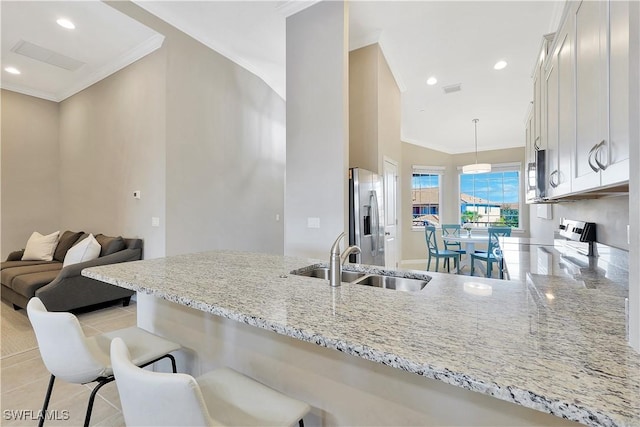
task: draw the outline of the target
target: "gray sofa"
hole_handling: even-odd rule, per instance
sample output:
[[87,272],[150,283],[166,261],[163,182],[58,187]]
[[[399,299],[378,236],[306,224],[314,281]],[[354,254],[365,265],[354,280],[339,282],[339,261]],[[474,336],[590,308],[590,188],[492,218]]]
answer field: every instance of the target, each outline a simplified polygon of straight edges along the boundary
[[106,236],[99,234],[95,236],[101,246],[100,256],[96,259],[63,267],[63,263],[66,253],[73,245],[86,237],[87,233],[66,231],[61,236],[52,261],[21,261],[24,250],[12,252],[5,261],[1,263],[0,271],[1,293],[2,298],[13,304],[14,309],[25,308],[31,297],[36,296],[41,299],[49,311],[69,311],[109,302],[122,301],[124,306],[128,305],[133,292],[122,288],[81,276],[82,269],[94,266],[139,260],[142,256],[142,240]]

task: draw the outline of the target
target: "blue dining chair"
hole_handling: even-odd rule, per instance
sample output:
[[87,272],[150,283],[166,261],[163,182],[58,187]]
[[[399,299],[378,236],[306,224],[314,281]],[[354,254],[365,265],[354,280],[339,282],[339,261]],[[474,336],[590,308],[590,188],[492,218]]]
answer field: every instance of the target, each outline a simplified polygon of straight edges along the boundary
[[[442,237],[444,244],[446,250],[451,250],[460,253],[460,255],[466,254],[466,251],[461,249],[461,242],[456,242],[448,241],[447,236],[459,237],[460,235],[461,226],[458,224],[442,224],[441,227],[442,233]],[[449,262],[449,258],[446,259],[447,267]]]
[[450,272],[450,266],[448,262],[449,259],[453,258],[455,263],[456,268],[458,275],[460,272],[460,253],[448,250],[439,250],[434,226],[425,226],[425,236],[428,249],[428,257],[427,270],[429,270],[432,257],[436,258],[436,272],[438,272],[439,264],[439,260],[443,257],[446,261],[447,271]]
[[494,253],[494,249],[500,249],[500,244],[499,239],[502,237],[509,237],[511,234],[511,227],[488,227],[488,238],[489,236],[487,252],[478,252],[471,254],[471,275],[474,275],[474,261],[476,260],[488,263],[487,264],[486,277],[491,278],[493,263],[497,263],[499,267],[500,280],[504,278],[504,272],[503,257],[496,257]]

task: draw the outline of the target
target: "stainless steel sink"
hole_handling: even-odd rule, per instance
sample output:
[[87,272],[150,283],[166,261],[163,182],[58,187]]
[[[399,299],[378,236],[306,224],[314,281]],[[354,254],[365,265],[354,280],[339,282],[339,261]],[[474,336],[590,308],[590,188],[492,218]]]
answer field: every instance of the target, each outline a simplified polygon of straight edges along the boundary
[[428,282],[423,280],[379,275],[368,275],[351,283],[396,290],[405,291],[420,291],[426,286]]
[[[314,277],[329,280],[329,269],[320,267],[306,272],[296,274],[310,277]],[[341,280],[343,282],[352,282],[359,278],[365,276],[365,273],[356,272],[343,270]]]
[[[428,281],[424,280],[381,275],[377,274],[370,274],[359,272],[342,270],[342,274],[341,281],[350,283],[382,288],[403,291],[420,291],[427,285]],[[324,267],[319,267],[303,272],[295,272],[294,274],[311,277],[319,278],[329,280],[329,269]]]

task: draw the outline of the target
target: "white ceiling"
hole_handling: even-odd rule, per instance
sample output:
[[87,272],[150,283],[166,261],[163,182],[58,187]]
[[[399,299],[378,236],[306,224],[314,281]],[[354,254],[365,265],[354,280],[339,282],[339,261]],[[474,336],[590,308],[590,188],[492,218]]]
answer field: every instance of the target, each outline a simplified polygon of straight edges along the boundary
[[[3,88],[54,101],[61,101],[139,59],[161,46],[164,37],[152,30],[98,0],[68,1],[4,1],[0,2],[1,12],[1,56],[2,70],[0,82]],[[10,51],[21,39],[82,62],[82,66],[74,72]],[[76,27],[73,31],[60,27],[55,21],[60,18],[66,18],[75,23]],[[21,71],[20,75],[9,74],[3,69],[9,65]]]
[[[555,1],[350,1],[350,46],[351,50],[378,41],[402,92],[402,140],[449,153],[469,152],[474,150],[472,119],[478,118],[478,149],[483,150],[524,146],[524,122],[532,96],[531,74],[543,34],[555,31],[565,0]],[[142,0],[137,4],[256,74],[284,98],[285,94],[285,60],[286,16],[316,1],[152,1]],[[100,68],[100,60],[90,56],[103,53],[114,60],[131,51],[142,51],[139,47],[158,35],[96,0],[76,2],[2,2],[2,68],[19,55],[6,51],[5,42],[10,50],[17,38],[23,38],[93,65],[87,68]],[[52,99],[71,94],[72,81],[79,77],[52,70],[53,66],[42,64],[33,76],[24,73],[18,77],[38,91],[55,95]],[[54,23],[58,13],[55,4],[83,11],[77,28],[89,29],[78,39],[73,39]],[[462,91],[445,95],[442,87],[461,82]],[[3,70],[1,87],[10,88],[16,82]],[[497,59],[506,59],[510,65],[502,71],[492,70]],[[439,80],[435,86],[426,86],[426,79],[433,74]]]

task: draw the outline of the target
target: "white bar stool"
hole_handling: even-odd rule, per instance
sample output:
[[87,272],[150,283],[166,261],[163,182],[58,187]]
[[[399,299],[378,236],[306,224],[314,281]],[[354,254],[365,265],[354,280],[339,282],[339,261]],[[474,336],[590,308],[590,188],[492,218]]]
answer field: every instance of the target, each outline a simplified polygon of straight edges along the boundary
[[44,363],[51,375],[38,425],[42,427],[56,377],[68,382],[82,384],[98,381],[90,396],[85,417],[84,426],[89,426],[92,409],[97,391],[106,384],[114,380],[113,372],[109,355],[111,341],[116,337],[127,343],[131,350],[132,362],[138,366],[144,367],[166,357],[171,360],[173,371],[176,372],[175,358],[168,353],[182,348],[181,346],[136,327],[127,328],[87,338],[84,334],[77,318],[73,314],[65,312],[49,312],[39,298],[33,296],[27,306],[28,316],[35,332],[40,353]]
[[311,410],[308,404],[289,397],[229,368],[218,369],[196,378],[186,374],[175,374],[151,372],[139,368],[133,364],[126,345],[123,340],[116,338],[111,343],[111,358],[126,425],[131,426],[233,426],[290,426],[296,423],[303,427],[302,418]]

